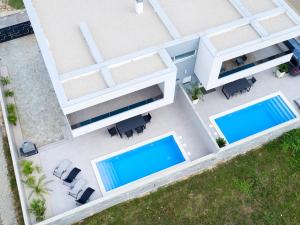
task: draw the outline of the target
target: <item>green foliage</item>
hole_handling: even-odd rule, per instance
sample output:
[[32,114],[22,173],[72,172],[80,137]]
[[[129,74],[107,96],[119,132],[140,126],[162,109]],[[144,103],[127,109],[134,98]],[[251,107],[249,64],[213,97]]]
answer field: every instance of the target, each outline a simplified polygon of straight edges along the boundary
[[252,191],[252,187],[251,183],[245,180],[237,179],[238,178],[234,179],[234,185],[240,192],[245,194],[250,195]]
[[28,187],[32,189],[29,195],[29,199],[31,198],[33,194],[37,197],[43,199],[45,199],[44,195],[46,195],[52,190],[47,187],[47,185],[53,180],[50,180],[46,181],[46,176],[44,175],[42,175],[37,181],[33,183],[27,184]]
[[30,202],[30,206],[29,210],[31,214],[32,213],[35,217],[37,222],[39,222],[45,219],[45,215],[46,207],[45,200],[38,199],[34,199]]
[[36,178],[33,176],[29,176],[26,178],[27,179],[23,181],[27,186],[31,186],[35,185],[36,181]]
[[11,82],[10,78],[6,76],[2,76],[0,79],[0,83],[1,82],[3,86],[5,86],[11,83]]
[[15,105],[10,103],[10,104],[7,105],[7,110],[8,114],[7,118],[10,123],[14,125],[16,125],[17,121],[17,116],[16,109]]
[[190,92],[191,97],[193,101],[198,99],[202,97],[203,95],[203,93],[200,87],[196,84],[194,85],[193,85],[189,92]]
[[216,141],[219,147],[221,148],[226,146],[226,140],[224,138],[220,137],[216,139]]
[[278,70],[282,73],[287,73],[289,69],[288,66],[288,64],[282,64],[278,66]]
[[290,161],[292,165],[300,170],[300,130],[297,129],[284,134],[281,138],[281,149],[285,151],[290,153],[292,156],[292,158],[290,160]]
[[16,9],[23,9],[24,8],[24,4],[22,0],[9,0],[8,3],[10,6]]
[[14,208],[16,212],[16,218],[18,222],[19,225],[24,225],[24,223],[21,205],[20,202],[17,184],[16,185],[16,180],[14,170],[12,159],[10,154],[10,150],[8,142],[7,137],[3,137],[3,149],[7,165],[8,174],[10,187],[12,192]]
[[31,174],[32,176],[32,174],[34,170],[33,162],[31,161],[26,160],[22,160],[20,164],[21,166],[21,170],[22,174],[26,177],[29,177]]
[[4,93],[5,97],[13,97],[14,95],[14,91],[10,90],[5,90]]

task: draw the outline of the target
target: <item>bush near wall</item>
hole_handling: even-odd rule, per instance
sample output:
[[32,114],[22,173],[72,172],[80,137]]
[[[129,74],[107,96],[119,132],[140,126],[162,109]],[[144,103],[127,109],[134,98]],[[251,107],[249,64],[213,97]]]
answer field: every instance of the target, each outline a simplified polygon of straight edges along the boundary
[[7,164],[8,173],[9,181],[14,200],[14,205],[17,218],[18,225],[24,225],[24,221],[22,211],[17,185],[14,171],[13,164],[10,152],[10,148],[9,146],[7,137],[3,137],[3,148]]
[[8,4],[12,7],[16,9],[23,9],[24,8],[24,4],[22,0],[9,0]]

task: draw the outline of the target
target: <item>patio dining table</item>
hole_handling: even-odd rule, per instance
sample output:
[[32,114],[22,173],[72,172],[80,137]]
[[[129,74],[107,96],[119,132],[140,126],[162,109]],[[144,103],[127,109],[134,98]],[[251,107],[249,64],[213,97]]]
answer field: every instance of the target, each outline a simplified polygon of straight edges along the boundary
[[251,87],[251,85],[246,78],[242,78],[242,79],[237,80],[233,82],[227,84],[223,86],[222,91],[223,93],[226,97],[228,99],[232,96],[239,92],[241,92],[241,93],[246,90],[247,91],[249,91]]
[[146,123],[142,115],[139,115],[134,117],[118,122],[116,125],[117,131],[118,131],[120,136],[122,137],[122,134],[126,132],[134,129],[138,127],[144,126]]

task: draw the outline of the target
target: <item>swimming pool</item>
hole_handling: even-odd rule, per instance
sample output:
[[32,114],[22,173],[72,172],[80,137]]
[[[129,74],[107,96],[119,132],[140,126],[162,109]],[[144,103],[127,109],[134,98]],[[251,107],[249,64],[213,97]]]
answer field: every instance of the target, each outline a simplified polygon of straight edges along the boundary
[[280,125],[296,118],[297,116],[295,111],[288,104],[284,97],[281,93],[277,93],[270,96],[259,101],[246,106],[228,113],[221,115],[214,116],[212,120],[215,125],[217,129],[221,134],[226,139],[229,144],[236,142],[248,137],[259,133]]
[[161,136],[157,138],[129,148],[95,160],[92,162],[98,181],[102,193],[105,193],[133,182],[154,174],[187,161],[187,157],[185,153],[179,145],[174,134],[166,134],[168,135]]

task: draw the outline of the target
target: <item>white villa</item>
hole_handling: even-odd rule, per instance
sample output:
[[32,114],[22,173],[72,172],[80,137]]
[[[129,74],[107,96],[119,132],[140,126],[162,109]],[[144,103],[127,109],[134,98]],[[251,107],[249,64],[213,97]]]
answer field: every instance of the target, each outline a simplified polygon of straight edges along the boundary
[[[300,16],[283,0],[84,0],[23,0],[66,123],[63,140],[43,146],[38,146],[39,153],[28,158],[39,164],[49,179],[54,180],[50,184],[52,191],[47,198],[47,213],[46,220],[37,224],[70,224],[124,201],[137,197],[154,190],[161,186],[199,172],[258,146],[278,136],[284,132],[300,126],[299,111],[294,101],[300,97],[300,77],[292,73],[300,61],[296,53],[300,48]],[[167,135],[172,134],[185,157],[185,161],[167,169],[134,181],[107,192],[103,191],[103,182],[94,162],[112,157]],[[289,108],[278,113],[292,115],[289,119],[245,136],[232,142],[216,119],[260,103],[275,96],[279,96],[281,102],[279,108]],[[64,182],[53,175],[53,170],[61,161],[66,159],[82,170],[77,178],[86,179],[88,187],[95,189],[88,202],[80,206],[76,206],[74,198],[68,195],[69,187],[62,184]],[[131,138],[121,137],[117,134],[111,137],[107,130],[122,122],[149,113],[151,121],[139,135],[135,132]],[[23,141],[15,137],[19,135],[5,120],[8,131],[10,143],[16,162],[22,158],[18,153]],[[18,180],[20,194],[26,225],[36,223],[27,210],[28,205],[26,189]],[[283,64],[288,65],[290,74],[279,73],[276,67]],[[195,100],[190,92],[196,85],[201,91]],[[228,143],[221,149],[215,140],[222,138]],[[17,180],[22,175],[16,169]]]

